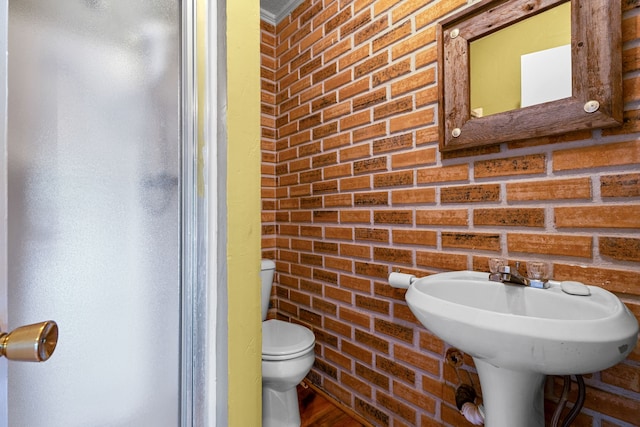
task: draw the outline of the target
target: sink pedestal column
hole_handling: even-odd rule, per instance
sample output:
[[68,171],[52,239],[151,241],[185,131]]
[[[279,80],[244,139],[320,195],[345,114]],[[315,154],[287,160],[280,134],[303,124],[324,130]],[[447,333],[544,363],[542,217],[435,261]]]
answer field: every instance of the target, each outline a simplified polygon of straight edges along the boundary
[[546,376],[543,374],[519,371],[496,367],[483,360],[474,358],[475,365],[478,372],[482,390],[482,395],[485,412],[485,427],[544,427],[544,408],[543,401],[544,397],[543,388]]

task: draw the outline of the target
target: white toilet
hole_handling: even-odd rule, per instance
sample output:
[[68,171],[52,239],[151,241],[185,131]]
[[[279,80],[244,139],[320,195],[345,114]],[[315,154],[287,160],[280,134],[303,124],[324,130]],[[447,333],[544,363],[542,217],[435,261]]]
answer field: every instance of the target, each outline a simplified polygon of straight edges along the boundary
[[305,377],[313,365],[315,357],[314,351],[315,337],[311,330],[300,325],[274,319],[266,320],[272,284],[276,264],[270,260],[261,260],[262,301],[262,427],[300,427],[300,415],[296,387]]

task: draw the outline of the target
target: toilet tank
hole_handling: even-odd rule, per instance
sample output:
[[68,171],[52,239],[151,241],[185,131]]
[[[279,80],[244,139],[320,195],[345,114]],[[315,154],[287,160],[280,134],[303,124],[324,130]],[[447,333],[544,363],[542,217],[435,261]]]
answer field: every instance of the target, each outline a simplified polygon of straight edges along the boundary
[[261,301],[262,321],[266,320],[273,280],[275,269],[275,262],[271,260],[267,259],[261,259]]

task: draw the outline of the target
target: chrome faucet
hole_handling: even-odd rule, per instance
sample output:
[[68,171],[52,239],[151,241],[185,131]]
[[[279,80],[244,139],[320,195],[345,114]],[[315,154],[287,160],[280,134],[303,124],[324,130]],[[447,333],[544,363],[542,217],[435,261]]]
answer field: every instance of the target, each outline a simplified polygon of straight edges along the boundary
[[529,286],[528,279],[522,276],[519,272],[520,262],[516,261],[515,268],[510,268],[512,266],[506,265],[499,267],[498,271],[500,274],[500,280],[504,283],[509,283],[521,285],[525,286]]
[[489,276],[489,280],[502,282],[503,283],[508,283],[531,287],[545,289],[549,287],[548,279],[535,279],[522,276],[519,272],[520,262],[516,261],[514,269],[508,265],[500,265],[498,268],[496,273],[491,273]]

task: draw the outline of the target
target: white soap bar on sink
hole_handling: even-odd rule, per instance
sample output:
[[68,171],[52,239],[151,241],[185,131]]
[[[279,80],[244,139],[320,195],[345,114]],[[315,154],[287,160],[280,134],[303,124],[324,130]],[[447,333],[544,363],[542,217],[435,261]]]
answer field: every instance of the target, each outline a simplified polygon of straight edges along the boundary
[[561,288],[565,293],[573,295],[586,296],[590,295],[590,291],[588,287],[581,282],[573,281],[562,281],[560,284]]

